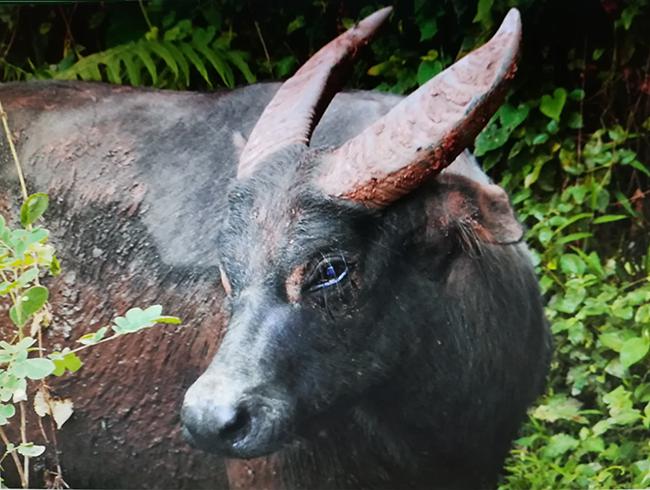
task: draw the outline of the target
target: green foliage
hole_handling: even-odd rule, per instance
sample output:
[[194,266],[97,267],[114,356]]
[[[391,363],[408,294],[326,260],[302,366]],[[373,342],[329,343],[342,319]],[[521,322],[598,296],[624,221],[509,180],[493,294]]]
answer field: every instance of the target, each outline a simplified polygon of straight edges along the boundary
[[[650,487],[650,377],[650,248],[648,211],[650,142],[649,1],[638,0],[567,3],[560,8],[549,0],[474,0],[470,2],[414,0],[396,3],[390,26],[371,45],[371,55],[358,63],[351,84],[401,94],[413,91],[490,36],[509,8],[516,5],[523,12],[524,52],[514,89],[475,142],[475,152],[490,175],[508,190],[519,215],[528,227],[527,239],[539,277],[556,346],[547,392],[530,411],[530,417],[508,460],[501,489],[592,488]],[[47,7],[29,9],[40,33],[28,32],[29,42],[11,45],[11,37],[0,38],[0,67],[4,81],[29,78],[76,78],[172,88],[203,89],[219,83],[228,86],[264,78],[286,78],[323,43],[381,5],[370,0],[354,3],[302,2],[289,9],[271,2],[251,4],[230,0],[175,1],[153,0],[146,4],[146,20],[136,7],[95,8],[72,31],[90,30],[92,37],[55,36],[57,20]],[[60,266],[47,244],[47,231],[36,227],[7,235],[0,224],[0,239],[11,246],[0,250],[0,261],[24,260],[18,275],[0,283],[0,294],[22,294],[36,285],[31,260],[55,273]],[[155,307],[129,312],[102,329],[79,338],[80,347],[50,354],[56,376],[79,369],[78,350],[165,319]],[[15,8],[0,8],[0,22],[21,39]],[[0,424],[14,416],[8,389],[0,392]],[[24,213],[23,224],[34,224],[40,213],[36,200]],[[19,324],[38,301],[38,292],[15,317]],[[52,54],[45,48],[62,37],[63,49]],[[247,52],[231,49],[234,38]],[[20,389],[18,380],[7,381],[14,391]],[[71,9],[59,10],[71,22]]]
[[[176,22],[173,11],[162,20],[163,28],[152,25],[133,39],[84,56],[85,46],[77,45],[65,49],[65,57],[56,63],[36,67],[29,61],[29,70],[19,67],[0,57],[0,65],[4,70],[4,80],[43,79],[102,81],[117,84],[143,85],[177,89],[188,88],[196,77],[200,77],[209,88],[221,84],[231,88],[239,81],[254,83],[256,79],[248,64],[248,54],[231,46],[235,35],[231,30],[218,34],[216,26],[199,27],[194,25],[190,19],[182,19]],[[7,14],[0,21],[12,26],[12,16]],[[42,29],[40,34],[47,34],[50,29]]]
[[183,20],[160,36],[156,27],[152,28],[142,39],[114,47],[79,59],[69,67],[68,59],[64,60],[52,70],[41,72],[41,77],[50,76],[57,79],[78,79],[90,81],[106,81],[117,84],[128,83],[135,86],[144,85],[152,85],[164,88],[188,88],[191,75],[196,71],[211,88],[215,79],[213,72],[217,74],[221,83],[228,87],[234,87],[236,78],[233,68],[239,71],[246,82],[253,83],[255,78],[248,66],[245,53],[230,48],[232,36],[227,34],[216,37],[216,30],[212,27],[205,29],[192,27],[190,21]]

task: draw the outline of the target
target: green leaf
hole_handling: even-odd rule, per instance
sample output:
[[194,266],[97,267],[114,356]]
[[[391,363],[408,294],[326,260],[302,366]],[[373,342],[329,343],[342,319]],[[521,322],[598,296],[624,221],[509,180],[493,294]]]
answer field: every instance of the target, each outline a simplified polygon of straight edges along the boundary
[[424,84],[436,75],[442,71],[443,67],[440,61],[436,60],[434,61],[430,61],[426,60],[421,62],[418,68],[417,75],[417,81],[420,86]]
[[525,104],[519,104],[516,108],[510,104],[507,103],[502,106],[499,111],[499,116],[502,126],[512,130],[519,126],[523,122],[525,121],[529,113],[529,107]]
[[611,306],[611,311],[613,316],[620,319],[625,320],[629,320],[633,318],[634,312],[632,306],[628,304],[620,298],[617,298]]
[[78,74],[84,81],[101,81],[102,79],[101,73],[99,67],[96,63],[97,59],[95,58],[91,59],[86,58],[86,59],[81,61],[87,61],[87,63],[79,65]]
[[627,219],[629,217],[626,215],[604,215],[594,219],[593,223],[596,224],[601,224],[606,223],[623,220],[623,219]]
[[579,129],[583,127],[584,125],[582,114],[581,114],[577,112],[572,112],[571,114],[570,112],[567,122],[567,126],[572,129]]
[[492,19],[491,12],[493,4],[493,0],[478,0],[477,11],[473,20],[474,23],[480,23],[485,26],[490,26],[492,23]]
[[122,84],[121,71],[121,62],[120,58],[111,56],[106,59],[106,71],[108,79],[110,83],[118,84]]
[[196,46],[197,45],[208,45],[214,38],[216,34],[216,30],[214,26],[209,26],[205,29],[198,27],[194,27],[192,31],[192,44]]
[[150,43],[149,47],[151,51],[158,55],[165,63],[170,69],[174,75],[175,78],[178,78],[179,74],[178,66],[173,55],[169,51],[166,46],[156,41]]
[[37,457],[41,455],[46,450],[45,446],[37,445],[30,443],[23,443],[17,447],[18,453],[26,457]]
[[584,451],[598,454],[602,453],[605,449],[604,440],[600,437],[590,437],[581,442],[581,447]]
[[286,34],[290,34],[302,28],[305,24],[305,20],[303,15],[300,15],[297,17],[289,23],[286,30]]
[[52,361],[54,363],[55,367],[52,373],[55,376],[62,376],[66,371],[73,373],[77,371],[82,367],[83,363],[79,357],[74,352],[67,352],[56,352],[52,353],[48,356]]
[[639,14],[639,6],[633,2],[632,5],[630,5],[623,10],[620,17],[621,23],[625,30],[629,30],[635,17]]
[[507,142],[510,135],[510,132],[508,128],[503,128],[493,123],[491,123],[479,134],[475,141],[475,156],[481,156],[490,151],[501,147]]
[[570,99],[575,101],[579,101],[584,99],[586,92],[582,89],[574,89],[567,95]]
[[417,23],[420,31],[420,41],[425,41],[433,38],[438,31],[437,21],[435,17],[426,17],[421,23]]
[[587,295],[585,288],[579,287],[569,287],[563,295],[559,297],[552,305],[559,311],[565,313],[574,313],[583,302]]
[[42,379],[46,377],[51,374],[55,370],[55,366],[53,362],[49,359],[43,358],[31,358],[24,361],[24,365],[26,377],[33,380],[37,380]]
[[593,250],[590,254],[584,257],[585,261],[590,268],[592,272],[596,273],[599,277],[603,277],[605,274],[604,269],[603,269],[599,255]]
[[229,61],[242,73],[247,83],[251,84],[256,82],[256,76],[253,74],[244,58],[244,53],[239,51],[230,50],[225,52],[224,54]]
[[552,96],[546,94],[542,96],[540,103],[540,111],[545,115],[559,122],[559,120],[567,98],[567,91],[563,88],[556,88],[554,91]]
[[190,72],[189,65],[185,57],[181,51],[171,42],[162,41],[161,45],[165,47],[171,54],[176,63],[177,63],[183,78],[183,83],[185,87],[188,87],[190,82],[189,75],[190,77]]
[[47,288],[40,286],[35,286],[23,292],[23,295],[18,298],[18,303],[10,309],[10,317],[17,326],[23,326],[31,316],[42,308],[46,304],[49,294]]
[[123,62],[126,68],[127,75],[129,80],[130,84],[137,87],[137,86],[141,85],[141,77],[140,68],[137,66],[138,60],[137,56],[128,56],[123,58]]
[[235,83],[234,75],[231,69],[221,57],[221,53],[213,50],[209,46],[197,43],[193,43],[193,47],[207,59],[217,72],[225,85],[230,88],[233,88]]
[[154,62],[150,54],[147,49],[148,45],[147,41],[142,41],[135,46],[134,51],[137,56],[142,62],[149,73],[153,84],[156,85],[158,81],[157,70]]
[[26,227],[32,224],[42,216],[47,209],[49,202],[48,194],[42,193],[37,193],[29,196],[20,208],[20,220],[23,227]]
[[204,63],[190,44],[184,42],[179,45],[180,48],[190,61],[194,67],[204,79],[207,82],[208,86],[212,87],[212,83],[208,75],[207,70]]
[[634,160],[630,162],[629,161],[629,165],[638,170],[647,176],[650,177],[650,170],[638,160]]
[[550,399],[544,404],[539,406],[534,410],[532,415],[537,419],[547,421],[552,423],[558,420],[566,420],[584,423],[588,421],[580,414],[581,403],[577,400],[573,398],[568,398],[562,395],[558,395]]
[[535,136],[532,141],[532,145],[535,146],[545,143],[549,140],[549,135],[546,133],[540,133]]
[[8,419],[14,416],[16,411],[14,404],[0,404],[0,425],[5,425],[9,423]]
[[119,334],[132,333],[153,326],[161,316],[162,308],[160,305],[154,305],[144,310],[137,308],[130,309],[123,317],[117,317],[114,321],[115,324],[112,328],[115,333]]
[[567,274],[580,275],[584,273],[586,269],[586,264],[578,255],[569,253],[561,256],[560,259],[560,267],[563,272]]
[[643,337],[636,337],[626,340],[623,344],[620,353],[621,364],[627,368],[642,360],[647,354],[650,347],[650,339]]
[[51,275],[53,276],[57,276],[60,274],[61,270],[61,266],[59,261],[57,257],[53,255],[50,263],[49,270]]
[[283,78],[289,75],[293,70],[298,61],[295,56],[289,55],[280,59],[274,63],[276,76],[280,78]]
[[573,233],[562,237],[556,240],[557,245],[562,245],[568,243],[580,240],[587,238],[590,238],[593,234],[589,232],[576,232],[578,233]]
[[161,316],[157,318],[156,319],[156,323],[167,324],[171,324],[178,325],[182,323],[182,321],[180,318],[173,316]]
[[92,345],[96,344],[102,340],[103,340],[108,330],[108,327],[103,327],[98,330],[99,331],[88,333],[79,338],[77,341],[78,342],[84,345]]
[[650,324],[650,304],[644,304],[637,309],[635,316],[635,322],[641,324]]
[[565,453],[578,447],[579,441],[565,433],[559,433],[550,437],[549,442],[543,450],[543,454],[545,458],[552,459],[559,457]]
[[17,279],[17,283],[22,287],[24,287],[33,281],[38,277],[38,270],[35,266],[26,271]]
[[611,332],[606,332],[601,334],[598,338],[601,344],[606,347],[616,352],[620,352],[622,348],[625,341],[621,336],[621,331],[613,331]]

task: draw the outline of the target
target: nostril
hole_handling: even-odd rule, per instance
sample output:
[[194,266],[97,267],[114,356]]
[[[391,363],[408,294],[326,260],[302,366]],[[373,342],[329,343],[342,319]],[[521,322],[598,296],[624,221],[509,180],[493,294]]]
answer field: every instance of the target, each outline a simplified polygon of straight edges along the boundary
[[208,403],[194,405],[185,405],[182,410],[181,416],[186,437],[191,444],[206,448],[210,447],[229,446],[244,439],[249,435],[252,425],[252,417],[247,406],[241,403],[237,406],[225,405],[215,405]]
[[223,423],[219,431],[219,435],[224,439],[234,441],[243,437],[248,433],[251,423],[251,417],[248,411],[244,406],[239,406],[227,422]]

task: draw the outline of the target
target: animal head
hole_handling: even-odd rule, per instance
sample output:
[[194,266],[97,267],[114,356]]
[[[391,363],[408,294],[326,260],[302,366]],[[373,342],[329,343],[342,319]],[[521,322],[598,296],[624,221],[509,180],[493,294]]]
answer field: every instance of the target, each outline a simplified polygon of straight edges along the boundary
[[[498,107],[515,72],[521,34],[519,13],[512,9],[491,41],[448,68],[395,106],[389,113],[338,148],[310,148],[310,136],[359,50],[392,12],[388,8],[378,11],[323,48],[283,84],[260,117],[241,153],[236,179],[229,192],[227,217],[219,233],[220,272],[230,317],[220,349],[206,372],[187,390],[182,413],[184,432],[196,446],[231,457],[253,457],[273,452],[318,421],[358,405],[370,391],[382,386],[413,351],[419,331],[436,324],[436,302],[445,301],[445,275],[456,258],[470,252],[472,242],[505,243],[519,242],[522,232],[503,190],[489,183],[462,155],[455,171],[442,172],[470,143]],[[426,315],[416,313],[422,304],[427,304]]]

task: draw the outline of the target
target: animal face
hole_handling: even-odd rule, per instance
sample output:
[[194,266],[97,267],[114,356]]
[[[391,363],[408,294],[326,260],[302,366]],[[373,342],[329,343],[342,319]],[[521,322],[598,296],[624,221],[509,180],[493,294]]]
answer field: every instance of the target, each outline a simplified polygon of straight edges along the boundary
[[395,345],[375,335],[383,313],[376,296],[390,280],[385,265],[391,262],[392,249],[384,241],[379,213],[344,202],[332,202],[304,181],[307,164],[291,167],[301,156],[283,152],[279,166],[267,165],[261,175],[235,186],[230,193],[228,217],[220,233],[221,272],[231,317],[220,351],[207,371],[187,393],[185,407],[201,406],[200,412],[187,407],[183,416],[191,439],[201,447],[233,456],[250,457],[272,451],[297,432],[308,430],[305,425],[311,417],[321,414],[346,398],[351,399],[374,383],[378,383]]
[[260,118],[243,151],[236,180],[230,189],[228,215],[218,235],[222,285],[227,294],[230,319],[223,342],[211,365],[186,393],[182,414],[185,434],[196,446],[231,457],[249,458],[275,451],[292,438],[317,431],[323,420],[335,420],[385,385],[401,362],[414,352],[420,332],[436,322],[435,308],[419,314],[419,304],[445,301],[444,277],[452,262],[473,239],[508,244],[521,239],[521,230],[502,190],[485,182],[477,182],[459,172],[433,178],[459,154],[496,108],[514,69],[520,32],[517,13],[511,13],[494,39],[409,97],[366,131],[335,150],[308,148],[309,136],[332,95],[332,82],[336,69],[350,60],[390,12],[384,8],[324,48],[283,85]]

